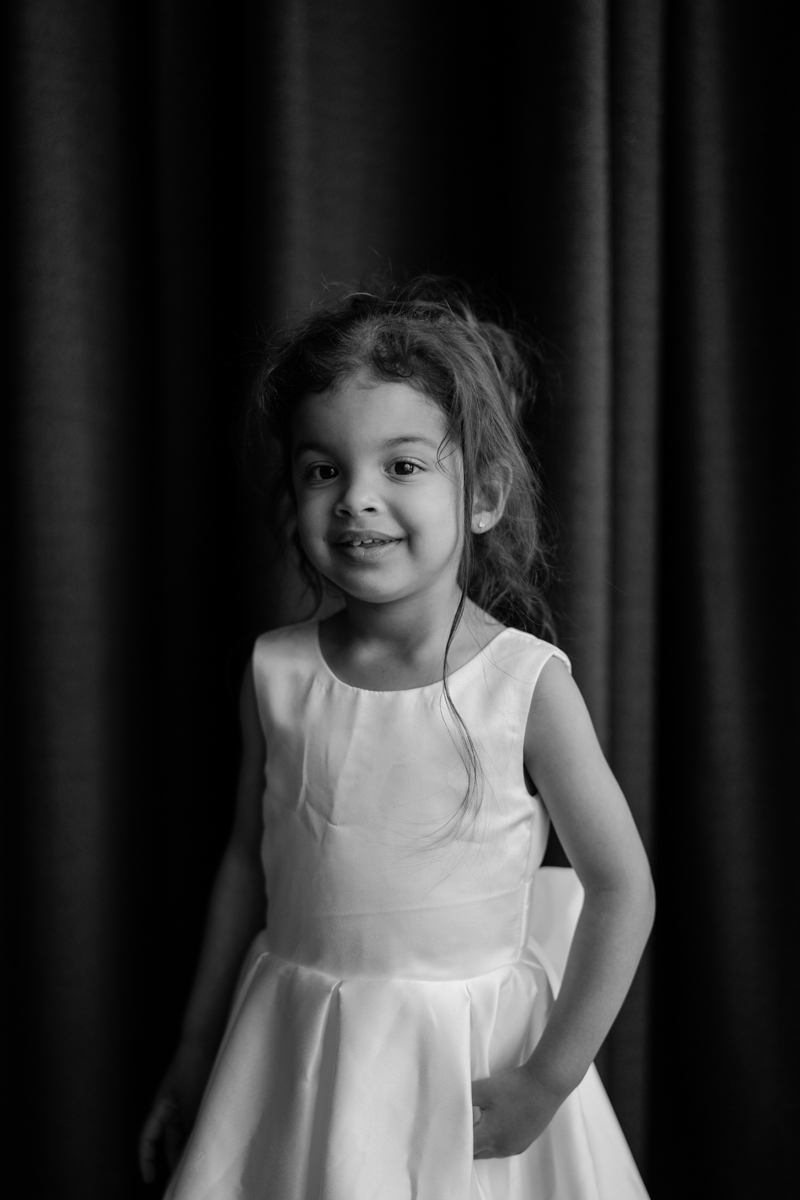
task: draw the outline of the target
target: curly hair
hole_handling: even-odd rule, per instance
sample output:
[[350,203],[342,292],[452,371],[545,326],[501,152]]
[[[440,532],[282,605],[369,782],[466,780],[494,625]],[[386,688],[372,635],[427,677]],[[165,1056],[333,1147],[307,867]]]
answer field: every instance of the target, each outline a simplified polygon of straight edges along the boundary
[[[368,291],[354,291],[315,311],[276,337],[269,346],[251,393],[244,424],[245,449],[251,476],[267,500],[267,511],[276,537],[295,552],[299,568],[319,607],[324,593],[324,582],[304,552],[297,533],[291,468],[292,424],[295,405],[308,394],[329,391],[356,374],[376,382],[403,380],[441,407],[447,422],[446,442],[459,448],[462,461],[462,549],[458,579],[462,594],[446,643],[443,668],[443,695],[458,732],[468,777],[467,791],[453,820],[459,827],[465,817],[475,818],[480,803],[482,773],[475,745],[451,698],[448,682],[448,654],[468,598],[500,622],[555,640],[552,616],[544,594],[550,569],[543,525],[542,492],[526,427],[543,371],[544,359],[539,344],[530,335],[487,318],[465,285],[425,275],[404,285],[387,283]],[[492,500],[500,484],[507,492],[502,516],[486,533],[471,532],[474,499]]]

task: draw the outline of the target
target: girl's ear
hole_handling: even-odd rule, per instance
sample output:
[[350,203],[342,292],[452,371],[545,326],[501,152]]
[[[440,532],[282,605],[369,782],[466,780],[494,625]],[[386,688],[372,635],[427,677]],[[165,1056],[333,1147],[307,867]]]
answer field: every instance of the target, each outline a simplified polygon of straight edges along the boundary
[[502,518],[512,481],[512,470],[506,463],[497,464],[491,478],[483,480],[475,490],[471,528],[472,532],[479,535],[487,532]]

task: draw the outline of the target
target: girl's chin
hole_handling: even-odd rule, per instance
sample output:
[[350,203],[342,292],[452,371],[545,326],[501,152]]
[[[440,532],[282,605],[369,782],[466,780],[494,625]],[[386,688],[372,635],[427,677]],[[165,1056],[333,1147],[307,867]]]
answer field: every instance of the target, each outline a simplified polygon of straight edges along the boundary
[[355,571],[349,572],[341,571],[329,571],[324,575],[330,585],[341,594],[346,604],[349,599],[360,603],[382,605],[405,598],[414,588],[403,587],[397,580],[391,581],[379,578],[377,573],[361,572]]
[[362,604],[384,605],[405,598],[405,593],[397,589],[387,587],[383,588],[375,586],[358,586],[357,582],[352,580],[348,581],[332,580],[337,590],[341,592],[346,602],[350,600],[356,601]]

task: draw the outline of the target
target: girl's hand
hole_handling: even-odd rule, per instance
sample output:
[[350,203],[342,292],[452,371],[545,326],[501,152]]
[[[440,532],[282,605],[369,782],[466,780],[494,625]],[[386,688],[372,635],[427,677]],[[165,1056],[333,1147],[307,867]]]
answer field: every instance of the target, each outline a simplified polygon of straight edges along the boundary
[[144,1181],[151,1184],[158,1174],[156,1164],[158,1145],[162,1138],[165,1157],[170,1172],[174,1169],[193,1124],[214,1058],[205,1049],[182,1046],[178,1051],[157,1093],[141,1133],[139,1143],[139,1164]]
[[474,1159],[512,1156],[521,1153],[543,1132],[566,1096],[557,1095],[542,1084],[527,1067],[521,1066],[472,1082]]

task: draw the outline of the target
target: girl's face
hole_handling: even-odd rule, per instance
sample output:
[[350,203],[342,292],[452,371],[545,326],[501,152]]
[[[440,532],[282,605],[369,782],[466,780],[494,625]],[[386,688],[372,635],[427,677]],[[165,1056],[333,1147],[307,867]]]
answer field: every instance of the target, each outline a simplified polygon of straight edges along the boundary
[[447,433],[446,418],[436,404],[404,382],[370,382],[355,376],[329,392],[307,396],[297,407],[293,427],[293,477],[300,539],[307,556],[318,571],[348,596],[370,603],[384,603],[437,592],[448,605],[455,594],[461,546],[461,455],[445,446],[439,463],[439,449]]

